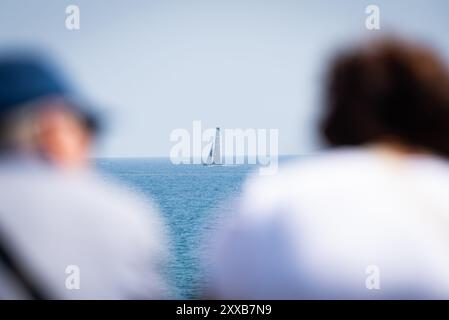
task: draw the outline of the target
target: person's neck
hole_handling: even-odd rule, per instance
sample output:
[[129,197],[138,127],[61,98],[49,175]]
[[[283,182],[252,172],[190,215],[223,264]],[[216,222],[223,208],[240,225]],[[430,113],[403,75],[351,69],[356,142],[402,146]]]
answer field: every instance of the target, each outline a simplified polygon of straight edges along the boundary
[[392,140],[386,141],[381,141],[374,143],[368,144],[367,148],[383,158],[391,162],[398,164],[402,163],[412,158],[423,157],[431,155],[433,153],[425,149],[417,146],[413,146]]

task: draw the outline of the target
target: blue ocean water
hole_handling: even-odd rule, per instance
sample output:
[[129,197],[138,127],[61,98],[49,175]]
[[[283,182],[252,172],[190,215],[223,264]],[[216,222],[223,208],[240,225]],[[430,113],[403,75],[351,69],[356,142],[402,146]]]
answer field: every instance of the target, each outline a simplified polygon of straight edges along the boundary
[[178,298],[200,298],[204,288],[204,277],[201,271],[201,257],[208,240],[204,238],[215,227],[214,223],[218,221],[221,210],[232,199],[238,198],[243,183],[248,174],[257,169],[255,165],[215,166],[191,165],[173,165],[168,158],[105,158],[96,160],[97,168],[107,177],[112,177],[129,187],[149,197],[158,205],[168,227],[172,258],[168,267],[168,276],[169,282],[173,288],[173,297]]

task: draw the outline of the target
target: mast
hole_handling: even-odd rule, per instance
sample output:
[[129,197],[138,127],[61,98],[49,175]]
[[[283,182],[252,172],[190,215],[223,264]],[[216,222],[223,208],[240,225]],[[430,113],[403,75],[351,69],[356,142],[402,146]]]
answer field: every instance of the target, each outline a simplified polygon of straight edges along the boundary
[[221,156],[220,137],[220,128],[218,127],[216,127],[215,142],[213,148],[213,164],[221,164]]
[[203,164],[207,165],[211,165],[213,162],[213,153],[214,147],[212,143],[209,154],[205,163]]

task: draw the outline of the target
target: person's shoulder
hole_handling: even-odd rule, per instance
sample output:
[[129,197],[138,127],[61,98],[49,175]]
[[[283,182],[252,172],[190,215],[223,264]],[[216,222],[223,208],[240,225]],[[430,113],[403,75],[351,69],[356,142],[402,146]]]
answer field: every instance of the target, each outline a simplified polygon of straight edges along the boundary
[[161,223],[158,207],[150,196],[144,195],[142,193],[116,181],[109,181],[97,174],[90,174],[83,183],[87,186],[83,195],[86,199],[89,198],[91,205],[108,209],[108,215],[113,214],[119,222],[122,219],[127,221],[128,223],[133,222],[137,226],[141,224],[146,224],[151,223],[155,225],[160,225]]
[[348,175],[348,172],[364,170],[367,165],[373,165],[374,163],[369,155],[365,152],[350,148],[343,148],[329,151],[324,151],[313,154],[299,156],[280,165],[279,169],[275,174],[267,176],[263,176],[255,174],[248,179],[245,186],[246,190],[262,188],[263,190],[270,189],[277,190],[280,192],[284,192],[292,186],[299,186],[311,183],[315,181],[321,182],[323,179],[327,181],[331,178],[335,178],[339,175]]
[[[39,205],[45,204],[50,210],[46,214],[46,218],[64,222],[70,220],[77,224],[84,225],[84,232],[97,233],[106,239],[116,238],[118,240],[128,242],[132,241],[143,242],[156,242],[164,236],[164,224],[157,206],[149,196],[145,196],[123,184],[90,170],[75,172],[63,172],[56,170],[39,170],[26,181],[33,185],[27,188],[37,189],[35,202]],[[65,218],[58,218],[58,214],[63,209],[65,213]]]
[[363,179],[368,175],[372,174],[377,164],[367,152],[351,148],[343,148],[321,152],[314,154],[299,156],[292,160],[287,161],[287,163],[281,164],[277,173],[269,176],[254,175],[248,178],[243,189],[243,203],[265,208],[272,207],[288,200],[295,199],[302,194],[317,192],[324,196],[327,190],[345,184],[349,185],[354,182],[350,179]]

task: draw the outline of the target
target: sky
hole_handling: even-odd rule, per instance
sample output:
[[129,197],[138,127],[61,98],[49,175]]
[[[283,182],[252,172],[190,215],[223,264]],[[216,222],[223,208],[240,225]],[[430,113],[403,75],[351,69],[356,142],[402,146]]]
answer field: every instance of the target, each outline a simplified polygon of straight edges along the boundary
[[[18,46],[36,48],[49,52],[80,89],[101,111],[108,125],[95,150],[95,155],[107,157],[131,157],[168,156],[173,144],[169,138],[172,131],[180,127],[192,132],[192,121],[200,120],[204,128],[279,129],[279,153],[284,154],[307,154],[322,148],[316,126],[321,114],[321,100],[324,74],[330,58],[339,50],[356,41],[365,41],[371,37],[392,32],[426,42],[435,47],[449,62],[449,0],[398,0],[372,1],[350,0],[335,1],[321,0],[302,1],[276,0],[77,0],[0,0],[0,50]],[[365,25],[365,8],[371,4],[379,5],[381,30],[366,30]],[[80,8],[80,30],[68,30],[65,25],[66,7],[73,4]]]

